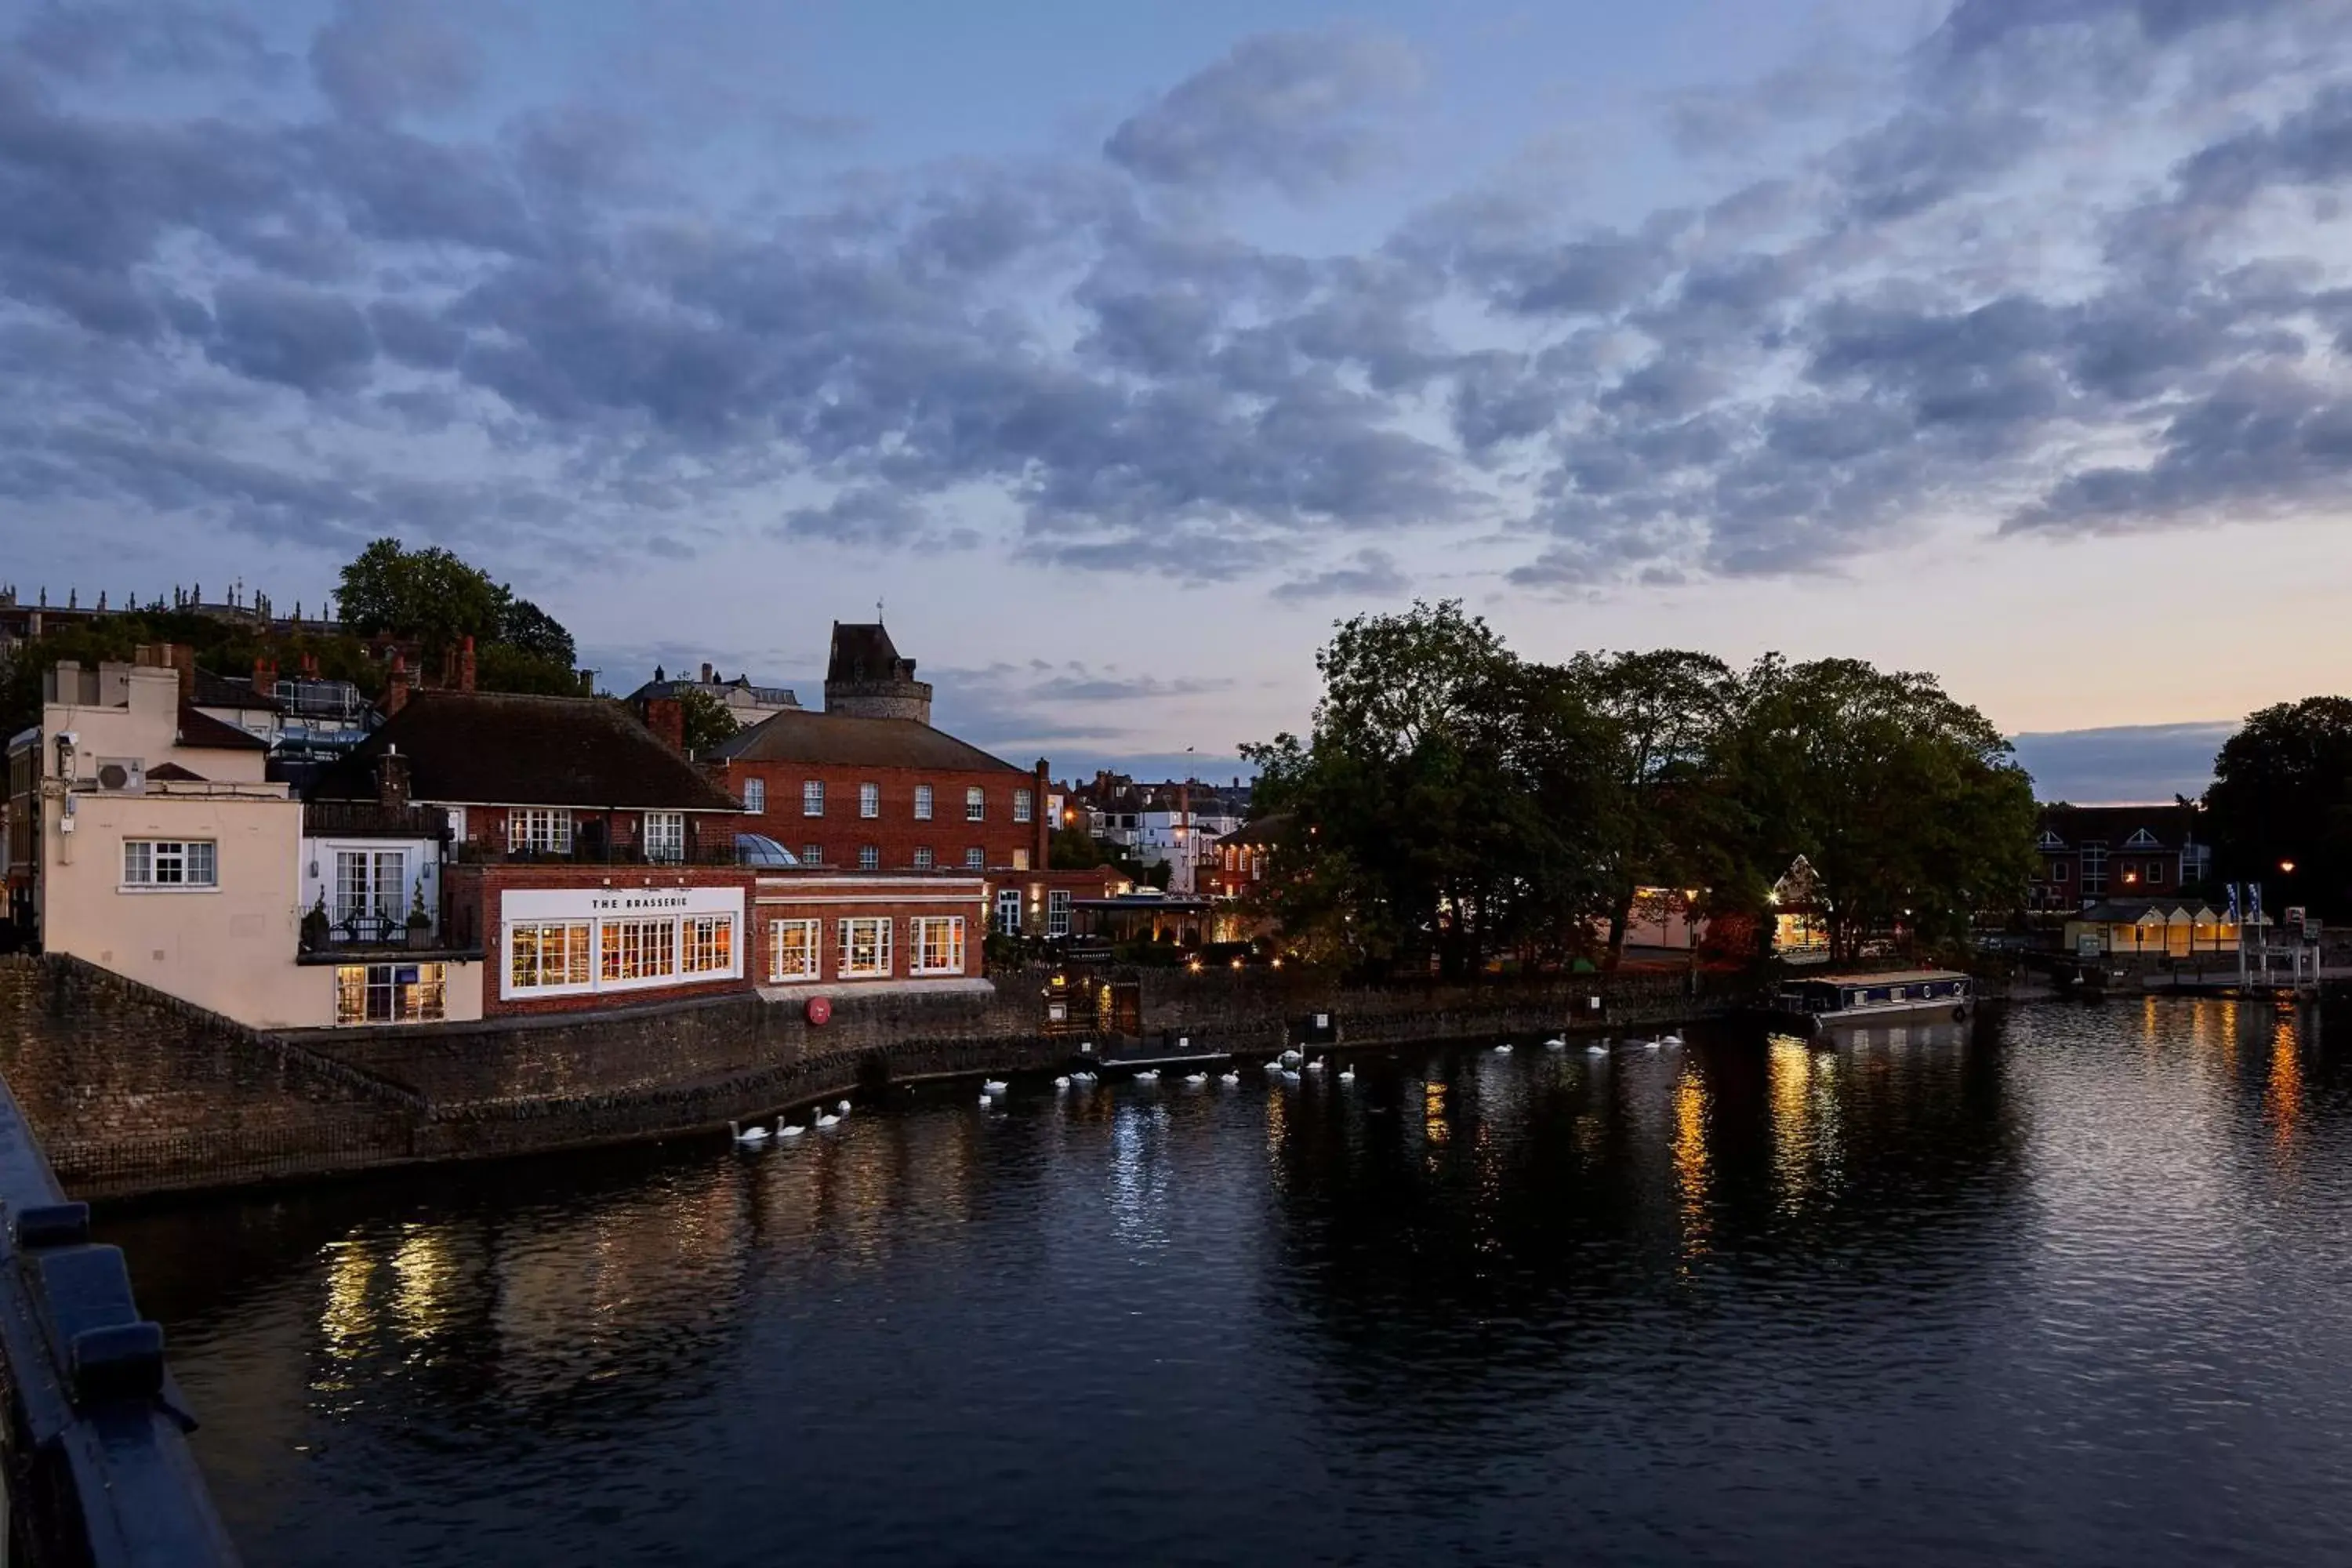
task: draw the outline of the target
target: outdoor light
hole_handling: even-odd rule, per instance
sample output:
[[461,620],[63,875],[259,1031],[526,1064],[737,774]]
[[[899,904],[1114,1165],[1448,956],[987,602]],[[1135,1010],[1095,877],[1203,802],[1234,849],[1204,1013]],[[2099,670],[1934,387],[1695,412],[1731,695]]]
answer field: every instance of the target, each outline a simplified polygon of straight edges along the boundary
[[2283,859],[2280,863],[2280,870],[2284,874],[2292,874],[2295,868],[2295,863],[2290,859]]

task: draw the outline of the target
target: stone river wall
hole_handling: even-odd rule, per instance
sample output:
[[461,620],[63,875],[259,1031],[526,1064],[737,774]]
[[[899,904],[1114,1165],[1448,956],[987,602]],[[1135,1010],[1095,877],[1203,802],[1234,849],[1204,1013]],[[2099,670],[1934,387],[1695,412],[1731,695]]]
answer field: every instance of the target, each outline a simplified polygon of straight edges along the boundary
[[[810,1026],[798,1006],[743,996],[459,1024],[272,1033],[249,1029],[73,958],[0,956],[0,1073],[26,1110],[60,1179],[76,1196],[104,1198],[294,1179],[413,1162],[485,1158],[663,1137],[896,1081],[957,1074],[1043,1070],[1066,1060],[1076,1041],[1040,1036],[1042,971],[999,974],[993,994],[838,996],[828,1026]],[[1139,971],[1143,1037],[1097,1042],[1112,1059],[1154,1055],[1181,1035],[1192,1050],[1267,1054],[1285,1044],[1291,1022],[1315,1011],[1337,1016],[1348,1046],[1525,1033],[1589,1020],[1594,978],[1546,985],[1409,986],[1352,991],[1301,973]],[[1616,1027],[1721,1010],[1745,998],[1725,991],[1690,998],[1680,976],[1621,978],[1607,988],[1604,1019]]]

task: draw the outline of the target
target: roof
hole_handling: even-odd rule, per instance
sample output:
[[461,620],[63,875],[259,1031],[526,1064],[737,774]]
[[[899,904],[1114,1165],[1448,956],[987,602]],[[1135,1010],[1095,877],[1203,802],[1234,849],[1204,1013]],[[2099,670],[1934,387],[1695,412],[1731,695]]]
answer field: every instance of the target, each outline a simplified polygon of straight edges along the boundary
[[1285,812],[1273,812],[1249,820],[1223,837],[1222,844],[1238,847],[1257,846],[1278,847],[1296,835],[1298,824],[1294,815]]
[[1800,977],[1806,983],[1844,985],[1881,985],[1964,979],[1968,976],[1963,972],[1942,970],[1906,970],[1883,973],[1850,973],[1806,974]]
[[2135,832],[2144,828],[2158,839],[2160,847],[2177,847],[2193,833],[2197,808],[2174,803],[2137,805],[2092,806],[2052,805],[2042,807],[2039,832],[2053,833],[2070,847],[2089,841],[2103,841],[2111,847],[2119,846]]
[[930,726],[910,720],[876,718],[799,710],[779,711],[723,742],[705,754],[712,760],[729,762],[777,762],[934,770],[945,772],[1004,771],[1028,773]]
[[178,743],[185,747],[211,750],[267,751],[267,743],[260,738],[204,712],[192,704],[183,701],[178,710]]
[[2077,922],[2116,924],[2140,923],[2152,913],[2161,920],[2174,914],[2220,921],[2224,915],[2205,900],[2159,899],[2119,899],[2102,900],[2069,917]]
[[666,679],[647,681],[629,694],[628,700],[638,701],[678,697],[687,690],[699,690],[722,699],[729,692],[748,692],[756,702],[772,706],[798,707],[798,700],[794,689],[783,687],[759,685],[750,682],[748,676],[740,676],[734,680]]
[[193,669],[190,700],[199,707],[278,710],[285,705],[273,695],[265,695],[256,689],[250,679],[234,679],[197,667]]
[[857,680],[883,680],[912,676],[913,661],[902,661],[885,626],[879,623],[834,623],[825,679],[829,682]]
[[411,799],[426,802],[736,812],[740,805],[644,727],[621,704],[601,699],[435,689],[418,692],[359,746],[321,771],[309,793],[313,799],[371,799],[377,795],[374,760],[394,746],[409,762]]
[[151,782],[205,782],[203,776],[175,763],[166,761],[145,770],[144,777]]

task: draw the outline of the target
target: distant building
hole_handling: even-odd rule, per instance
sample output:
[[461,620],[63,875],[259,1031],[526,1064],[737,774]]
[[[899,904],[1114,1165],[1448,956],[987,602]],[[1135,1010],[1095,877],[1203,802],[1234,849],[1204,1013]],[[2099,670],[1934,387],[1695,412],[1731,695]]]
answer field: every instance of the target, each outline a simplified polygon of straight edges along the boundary
[[928,727],[931,719],[932,686],[915,679],[916,661],[899,657],[886,628],[880,624],[835,623],[833,627],[824,687],[825,711],[850,717],[906,721]]
[[2175,899],[2210,875],[2211,847],[2199,838],[2202,812],[2197,805],[2168,805],[2107,806],[2052,805],[2042,808],[2037,837],[2038,866],[2029,889],[2029,906],[2038,910],[2076,910],[2109,897]]
[[724,706],[740,728],[746,728],[775,713],[801,709],[795,692],[788,688],[756,684],[744,673],[730,680],[719,675],[709,662],[700,665],[699,678],[669,678],[657,667],[654,679],[640,686],[627,699],[642,719],[646,717],[650,702],[662,700],[677,700],[689,691],[698,691]]

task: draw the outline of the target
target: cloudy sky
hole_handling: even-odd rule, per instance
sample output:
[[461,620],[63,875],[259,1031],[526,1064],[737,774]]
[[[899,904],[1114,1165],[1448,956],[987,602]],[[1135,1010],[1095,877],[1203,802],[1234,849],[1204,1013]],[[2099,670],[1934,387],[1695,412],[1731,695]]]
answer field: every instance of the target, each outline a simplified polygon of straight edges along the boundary
[[2225,721],[2260,704],[2351,685],[2352,0],[1550,0],[1546,4],[698,4],[686,0],[366,0],[234,7],[184,0],[0,0],[0,574],[27,594],[247,585],[315,603],[358,545],[383,533],[456,548],[546,605],[621,689],[663,660],[814,685],[831,618],[886,618],[941,688],[941,718],[1003,752],[1074,765],[1175,755],[1214,775],[1237,742],[1304,724],[1317,647],[1335,616],[1458,595],[1530,655],[1672,644],[1928,668],[2014,732],[2053,795],[2132,799],[2195,787]]

